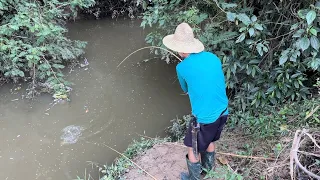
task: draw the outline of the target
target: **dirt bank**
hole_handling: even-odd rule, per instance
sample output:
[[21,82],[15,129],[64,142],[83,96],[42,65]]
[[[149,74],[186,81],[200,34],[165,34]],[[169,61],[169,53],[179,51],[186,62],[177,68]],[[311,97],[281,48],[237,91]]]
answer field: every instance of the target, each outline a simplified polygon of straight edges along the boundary
[[[287,148],[284,148],[277,161],[239,157],[231,155],[225,155],[222,153],[230,153],[245,156],[263,157],[276,158],[276,156],[273,149],[276,142],[259,141],[259,142],[253,140],[250,137],[232,133],[225,133],[222,139],[217,144],[217,152],[220,153],[216,155],[216,168],[211,175],[215,178],[206,178],[209,179],[230,179],[241,176],[244,179],[249,179],[264,178],[271,179],[275,178],[282,179],[288,179],[289,171],[288,162],[286,158],[288,157]],[[159,180],[175,180],[180,179],[180,173],[183,171],[187,171],[186,160],[185,162],[186,148],[182,143],[177,143],[165,142],[167,143],[158,144],[141,155],[133,159],[140,167]],[[135,166],[124,175],[125,179],[132,179],[147,180],[154,179]],[[279,143],[284,144],[289,143],[288,139],[283,139],[278,141]],[[282,166],[279,168],[275,168],[280,165]]]

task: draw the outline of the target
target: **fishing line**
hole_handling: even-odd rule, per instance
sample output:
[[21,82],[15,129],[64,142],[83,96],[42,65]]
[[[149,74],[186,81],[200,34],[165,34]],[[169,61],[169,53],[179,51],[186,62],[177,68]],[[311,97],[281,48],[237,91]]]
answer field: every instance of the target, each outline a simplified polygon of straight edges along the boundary
[[154,48],[163,50],[167,52],[168,52],[175,57],[180,61],[182,61],[182,59],[177,56],[177,55],[170,51],[164,48],[155,46],[148,46],[138,49],[130,54],[124,59],[121,61],[117,67],[117,68],[124,62],[132,55],[139,51],[146,49],[150,48],[148,49]]

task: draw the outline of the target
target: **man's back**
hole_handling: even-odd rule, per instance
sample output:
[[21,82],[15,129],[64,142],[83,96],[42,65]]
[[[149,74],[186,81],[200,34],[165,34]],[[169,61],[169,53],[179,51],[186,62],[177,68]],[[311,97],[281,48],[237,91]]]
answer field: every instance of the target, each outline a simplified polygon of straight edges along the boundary
[[[187,58],[177,65],[177,72],[178,76],[182,89],[186,92],[188,92],[192,109],[192,113],[197,117],[199,123],[205,123],[205,124],[214,122],[227,107],[228,105],[228,99],[226,95],[226,89],[224,76],[220,59],[215,55],[209,52],[202,52],[195,54],[190,54]],[[224,114],[228,114],[227,110]]]

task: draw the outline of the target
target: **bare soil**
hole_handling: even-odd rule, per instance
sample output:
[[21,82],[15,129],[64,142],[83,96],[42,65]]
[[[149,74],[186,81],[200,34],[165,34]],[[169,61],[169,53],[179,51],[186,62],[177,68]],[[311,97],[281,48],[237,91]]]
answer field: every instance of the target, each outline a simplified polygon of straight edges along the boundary
[[[180,144],[175,145],[172,143],[164,143],[162,144],[156,144],[153,148],[149,149],[146,153],[136,158],[134,161],[145,170],[157,179],[160,180],[177,180],[180,176],[180,172],[188,170],[185,161],[186,147],[184,147]],[[134,167],[125,175],[126,179],[131,179],[148,180],[153,178],[144,173],[138,168]]]
[[[219,154],[216,155],[216,169],[223,166],[228,168],[231,173],[235,173],[243,175],[244,179],[258,179],[262,178],[271,179],[290,179],[289,174],[289,159],[290,139],[286,138],[272,141],[255,141],[249,136],[245,136],[238,133],[225,132],[221,138],[217,143],[217,152],[221,152],[251,156],[260,157],[267,157],[276,159],[276,161],[267,161],[263,159],[240,158],[233,156],[227,156]],[[174,143],[168,142],[166,143],[158,144],[132,160],[158,180],[176,180],[180,179],[180,173],[184,171],[187,172],[186,160],[185,157],[187,150],[185,146],[181,143]],[[124,175],[125,179],[132,179],[147,180],[154,179],[135,166],[134,166]],[[276,143],[282,143],[282,150],[279,156],[275,155],[273,150]],[[226,175],[223,179],[228,178]]]

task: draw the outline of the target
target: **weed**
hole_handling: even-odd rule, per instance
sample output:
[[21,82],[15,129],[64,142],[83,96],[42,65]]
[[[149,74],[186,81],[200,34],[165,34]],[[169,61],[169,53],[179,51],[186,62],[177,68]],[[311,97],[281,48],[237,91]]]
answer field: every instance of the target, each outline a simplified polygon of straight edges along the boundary
[[141,138],[139,141],[135,140],[134,140],[132,144],[130,144],[123,154],[128,158],[122,157],[117,158],[113,164],[109,165],[104,165],[101,167],[99,167],[99,170],[103,177],[102,176],[101,180],[108,180],[123,179],[123,175],[129,168],[133,166],[133,165],[127,158],[131,159],[137,156],[142,154],[147,150],[154,146],[156,144],[158,144],[170,141],[170,138],[166,138],[162,139],[158,138],[150,139]]
[[191,115],[184,115],[181,119],[177,117],[175,119],[171,120],[172,124],[172,126],[168,127],[168,130],[167,130],[171,138],[175,141],[177,141],[184,137],[186,131],[188,127],[189,123],[191,119]]
[[211,170],[209,171],[205,169],[204,170],[206,173],[206,177],[205,175],[204,179],[214,178],[228,180],[243,180],[244,178],[240,175],[231,170],[226,166],[221,167],[215,169],[217,170]]

